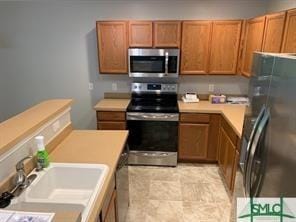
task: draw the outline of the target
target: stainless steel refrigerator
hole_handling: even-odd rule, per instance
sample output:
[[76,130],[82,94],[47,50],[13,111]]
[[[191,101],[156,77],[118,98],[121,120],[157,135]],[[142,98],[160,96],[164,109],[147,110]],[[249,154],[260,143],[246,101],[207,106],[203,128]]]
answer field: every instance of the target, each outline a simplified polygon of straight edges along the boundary
[[247,107],[244,124],[240,162],[242,174],[242,185],[244,189],[246,197],[296,197],[296,55],[290,54],[258,53],[254,53],[253,62],[252,76],[249,83],[249,92],[250,106]]

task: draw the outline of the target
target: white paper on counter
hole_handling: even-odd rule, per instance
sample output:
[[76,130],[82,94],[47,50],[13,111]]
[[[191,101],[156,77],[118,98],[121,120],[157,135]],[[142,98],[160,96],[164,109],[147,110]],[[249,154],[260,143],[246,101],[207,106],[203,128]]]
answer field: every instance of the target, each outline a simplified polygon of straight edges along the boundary
[[8,211],[0,210],[0,221],[7,222],[51,222],[54,216],[54,213],[49,213],[31,212],[12,211]]

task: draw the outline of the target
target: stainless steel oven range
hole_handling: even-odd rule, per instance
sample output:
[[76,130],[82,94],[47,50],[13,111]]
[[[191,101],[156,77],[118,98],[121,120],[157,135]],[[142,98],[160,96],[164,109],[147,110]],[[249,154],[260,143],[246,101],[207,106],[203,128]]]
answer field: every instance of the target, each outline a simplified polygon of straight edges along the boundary
[[177,166],[177,160],[178,132],[179,111],[177,101],[177,84],[149,83],[132,83],[132,99],[127,109],[127,124],[129,132],[129,137],[128,142],[130,149],[129,164],[134,165],[148,165],[171,166]]

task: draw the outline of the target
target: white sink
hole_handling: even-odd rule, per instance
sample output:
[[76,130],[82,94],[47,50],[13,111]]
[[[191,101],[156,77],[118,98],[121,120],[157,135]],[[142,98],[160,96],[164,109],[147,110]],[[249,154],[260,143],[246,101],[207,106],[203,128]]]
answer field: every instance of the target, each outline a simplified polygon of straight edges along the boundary
[[109,170],[107,165],[101,164],[79,164],[57,163],[51,163],[50,166],[42,171],[36,173],[37,177],[17,200],[18,202],[37,203],[78,204],[83,205],[84,209],[82,213],[82,221],[86,221],[89,213],[93,206],[94,202],[102,187],[105,178]]

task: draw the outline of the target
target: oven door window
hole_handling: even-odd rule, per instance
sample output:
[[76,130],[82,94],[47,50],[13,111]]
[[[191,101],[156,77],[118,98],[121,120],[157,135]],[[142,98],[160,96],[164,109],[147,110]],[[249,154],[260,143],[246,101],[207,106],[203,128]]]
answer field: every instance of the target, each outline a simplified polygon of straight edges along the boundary
[[128,121],[129,136],[129,140],[128,142],[131,150],[138,151],[154,151],[173,152],[177,152],[178,134],[178,122],[168,121]]
[[164,73],[165,71],[165,57],[163,56],[130,56],[130,69],[132,73]]

